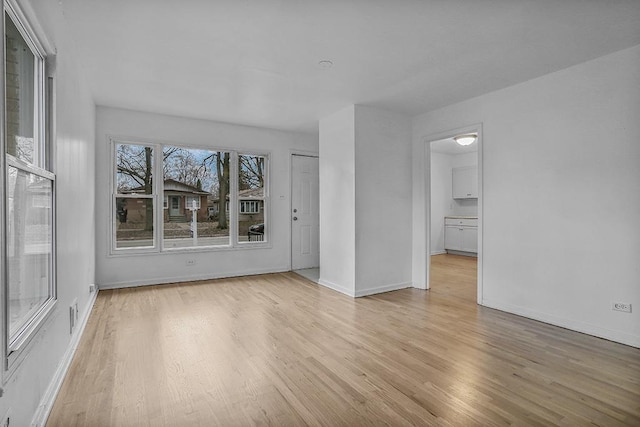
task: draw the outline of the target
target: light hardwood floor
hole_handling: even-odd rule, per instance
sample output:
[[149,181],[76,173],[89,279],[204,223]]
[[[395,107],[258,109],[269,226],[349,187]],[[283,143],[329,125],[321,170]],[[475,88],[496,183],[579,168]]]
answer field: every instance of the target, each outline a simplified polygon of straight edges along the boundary
[[640,425],[640,350],[475,305],[475,259],[445,255],[433,258],[433,290],[407,289],[354,300],[310,282],[294,273],[287,273],[100,292],[79,347],[50,416],[47,426],[171,426],[214,425],[229,426],[258,424],[355,426],[362,425],[603,425]]

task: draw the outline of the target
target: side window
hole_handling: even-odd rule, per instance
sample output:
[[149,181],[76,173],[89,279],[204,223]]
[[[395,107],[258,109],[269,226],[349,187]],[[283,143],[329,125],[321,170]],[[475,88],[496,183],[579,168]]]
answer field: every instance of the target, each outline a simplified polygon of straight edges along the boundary
[[266,160],[264,156],[248,154],[240,154],[238,157],[238,200],[239,204],[238,215],[238,241],[243,242],[266,241],[265,236],[265,232],[267,229],[267,219],[263,208],[266,198],[265,188],[266,178]]
[[26,24],[20,21],[11,6],[4,5],[4,72],[3,79],[5,87],[4,108],[4,134],[2,138],[3,179],[5,189],[2,213],[6,244],[3,249],[2,269],[6,278],[3,282],[6,313],[4,349],[9,368],[50,311],[56,301],[54,223],[55,175],[51,170],[45,130],[48,123],[45,101],[45,54],[33,33]]
[[151,146],[132,144],[117,143],[115,147],[116,166],[113,197],[114,243],[114,249],[149,248],[155,248],[154,217],[154,203],[155,197],[153,177],[154,152],[155,148]]

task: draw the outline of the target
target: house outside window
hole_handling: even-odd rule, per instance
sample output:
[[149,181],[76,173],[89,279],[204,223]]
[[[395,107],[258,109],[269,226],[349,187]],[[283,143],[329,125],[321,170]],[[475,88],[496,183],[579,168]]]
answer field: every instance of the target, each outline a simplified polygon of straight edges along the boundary
[[201,199],[200,197],[190,196],[186,196],[186,208],[188,209],[192,209],[195,202],[195,208],[200,210],[201,206]]
[[[114,164],[112,224],[112,253],[139,252],[161,252],[197,248],[227,248],[250,240],[246,239],[248,227],[260,224],[262,231],[265,223],[264,211],[267,170],[267,156],[240,154],[235,152],[149,143],[141,143],[113,140]],[[263,231],[261,237],[250,241],[261,243],[266,242]],[[155,201],[162,196],[162,208],[156,207]],[[219,209],[222,202],[227,209]],[[250,171],[244,164],[254,168]]]
[[170,209],[162,219],[162,250],[177,250],[189,248],[226,247],[231,246],[231,231],[228,216],[210,212],[209,205],[214,196],[219,193],[230,194],[230,182],[231,152],[166,145],[162,147],[163,159],[163,192],[168,195]]

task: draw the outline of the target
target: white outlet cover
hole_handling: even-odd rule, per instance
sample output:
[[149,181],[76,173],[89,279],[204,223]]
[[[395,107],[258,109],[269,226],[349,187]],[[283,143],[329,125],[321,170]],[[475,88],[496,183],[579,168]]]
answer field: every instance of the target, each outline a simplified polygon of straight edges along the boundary
[[612,302],[612,310],[630,313],[632,312],[632,307],[631,303]]

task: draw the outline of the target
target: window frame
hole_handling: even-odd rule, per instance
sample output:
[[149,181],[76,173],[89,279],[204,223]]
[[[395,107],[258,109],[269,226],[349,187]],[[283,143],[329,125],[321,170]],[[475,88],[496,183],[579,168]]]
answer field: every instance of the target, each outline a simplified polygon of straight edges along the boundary
[[[3,195],[0,199],[1,231],[4,242],[0,246],[0,275],[3,279],[3,284],[0,288],[2,312],[1,320],[2,328],[2,352],[3,356],[2,379],[4,383],[11,377],[28,353],[34,338],[42,327],[47,323],[57,304],[57,264],[56,237],[57,221],[55,159],[55,55],[50,54],[51,50],[47,40],[40,34],[36,33],[15,0],[3,0],[2,19],[0,27],[3,36],[2,45],[2,54],[3,70],[0,77],[0,95],[6,111],[6,19],[10,19],[34,57],[34,138],[34,148],[33,164],[15,157],[7,152],[7,117],[3,116],[0,122],[0,186],[3,190]],[[51,182],[51,192],[49,220],[51,225],[50,260],[49,270],[48,297],[30,316],[14,335],[10,335],[9,306],[9,290],[7,261],[7,234],[9,218],[7,214],[7,175],[9,167],[46,179]]]
[[270,158],[268,154],[265,154],[258,151],[238,151],[234,163],[236,166],[236,170],[231,172],[234,173],[236,185],[234,204],[237,207],[238,213],[240,208],[239,203],[237,187],[239,182],[238,157],[243,155],[245,156],[264,157],[264,169],[263,173],[265,177],[263,187],[263,197],[255,201],[263,200],[263,208],[262,212],[263,216],[263,222],[265,225],[265,230],[263,236],[263,240],[259,241],[246,241],[242,242],[238,239],[240,238],[238,231],[239,225],[237,216],[234,224],[236,231],[236,243],[238,247],[255,246],[267,244],[270,242],[270,231],[271,227],[270,220],[270,189],[271,171]]
[[[248,150],[219,146],[206,146],[206,145],[144,138],[128,137],[117,135],[106,135],[110,145],[111,163],[109,174],[110,178],[110,221],[109,234],[107,239],[109,248],[108,257],[116,257],[127,255],[142,255],[169,254],[195,252],[212,252],[245,249],[271,248],[269,228],[265,229],[264,240],[258,241],[243,242],[239,241],[238,225],[239,206],[238,199],[238,156],[247,155],[264,157],[265,161],[264,172],[265,176],[263,206],[264,220],[267,224],[270,202],[268,198],[270,182],[270,169],[271,153],[263,150]],[[125,144],[149,146],[154,147],[153,166],[154,180],[153,178],[154,196],[158,200],[164,196],[163,165],[163,148],[170,146],[185,149],[204,150],[230,153],[230,189],[229,200],[225,203],[228,207],[229,219],[229,245],[195,246],[174,248],[170,247],[165,247],[162,232],[164,212],[164,204],[158,209],[158,202],[154,203],[154,247],[115,248],[115,223],[117,219],[115,213],[115,192],[117,180],[116,144]]]
[[[110,215],[111,219],[110,238],[111,254],[150,253],[159,252],[158,247],[159,243],[158,226],[158,196],[159,191],[158,186],[158,169],[157,165],[158,157],[158,149],[162,148],[157,144],[133,141],[112,141],[111,148],[111,186]],[[116,235],[117,229],[117,215],[115,215],[118,198],[133,199],[148,199],[152,201],[153,205],[153,246],[142,246],[126,248],[118,248]],[[117,188],[117,153],[116,149],[117,145],[133,145],[152,148],[152,192],[150,195],[146,194],[132,193],[118,193]],[[164,208],[159,212],[163,216]]]

